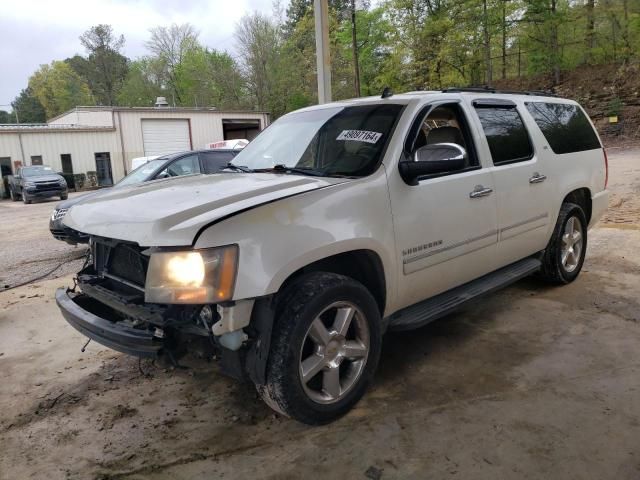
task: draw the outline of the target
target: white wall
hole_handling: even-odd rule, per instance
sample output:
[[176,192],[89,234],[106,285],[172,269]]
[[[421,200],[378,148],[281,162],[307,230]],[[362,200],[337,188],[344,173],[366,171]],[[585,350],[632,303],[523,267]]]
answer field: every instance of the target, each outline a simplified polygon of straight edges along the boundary
[[115,127],[120,130],[119,121],[121,125],[122,137],[125,154],[130,169],[131,158],[145,156],[142,134],[142,119],[189,119],[192,141],[192,149],[201,149],[208,143],[223,140],[223,132],[222,119],[259,119],[263,130],[268,124],[268,115],[263,113],[228,113],[216,111],[188,111],[176,112],[156,110],[138,111],[115,111]]
[[[74,110],[52,121],[52,125],[65,125],[80,122],[107,123],[110,127],[113,116],[115,130],[63,130],[23,129],[20,134],[23,144],[25,160],[20,153],[19,134],[14,131],[0,131],[0,157],[10,157],[13,165],[16,160],[22,160],[24,165],[31,165],[31,155],[41,155],[44,163],[57,171],[62,171],[60,154],[71,154],[74,173],[83,173],[96,170],[94,154],[100,152],[110,152],[112,171],[114,181],[120,180],[125,174],[121,153],[123,149],[127,165],[127,172],[131,171],[131,158],[144,156],[142,133],[142,120],[146,118],[156,119],[161,118],[189,119],[193,149],[201,149],[208,143],[223,140],[222,119],[259,119],[263,129],[268,125],[269,117],[265,113],[206,111],[162,111],[156,110],[92,111]],[[120,137],[119,116],[123,133]]]
[[114,113],[110,110],[89,110],[79,109],[77,110],[73,110],[53,119],[48,122],[51,125],[71,125],[94,126],[102,126],[113,127],[112,118]]
[[96,170],[94,154],[100,152],[110,152],[112,171],[115,182],[124,176],[124,172],[118,139],[115,131],[109,130],[107,131],[52,131],[24,132],[20,133],[25,159],[22,158],[18,133],[0,133],[0,157],[11,157],[13,167],[15,160],[22,160],[23,165],[31,165],[31,155],[41,155],[44,165],[50,166],[56,171],[62,171],[60,154],[71,154],[74,173],[83,173]]

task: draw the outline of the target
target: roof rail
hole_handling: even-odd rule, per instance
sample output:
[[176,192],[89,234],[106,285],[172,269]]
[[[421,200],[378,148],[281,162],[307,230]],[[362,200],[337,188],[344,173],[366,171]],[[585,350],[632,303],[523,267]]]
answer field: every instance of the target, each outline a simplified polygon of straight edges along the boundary
[[457,93],[461,92],[480,93],[509,94],[529,95],[536,96],[541,96],[558,97],[555,93],[549,91],[539,90],[529,90],[525,91],[509,90],[497,90],[494,88],[486,86],[481,86],[479,87],[450,87],[442,90],[443,93]]

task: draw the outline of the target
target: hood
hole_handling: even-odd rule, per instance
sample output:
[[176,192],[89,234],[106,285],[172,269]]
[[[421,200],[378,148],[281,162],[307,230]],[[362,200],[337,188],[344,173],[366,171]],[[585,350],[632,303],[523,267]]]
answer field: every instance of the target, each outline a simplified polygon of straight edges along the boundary
[[44,182],[59,181],[63,179],[63,177],[57,174],[45,174],[47,175],[27,176],[22,179],[26,182]]
[[86,199],[72,208],[64,218],[64,224],[82,233],[135,242],[142,246],[183,246],[192,244],[196,235],[202,227],[225,216],[285,197],[348,181],[343,178],[310,177],[285,174],[259,173],[222,173],[224,174],[188,176],[147,182],[126,188],[111,189],[98,196]]
[[66,209],[70,208],[75,205],[88,199],[104,193],[110,189],[102,189],[80,195],[58,203],[55,207],[55,209]]

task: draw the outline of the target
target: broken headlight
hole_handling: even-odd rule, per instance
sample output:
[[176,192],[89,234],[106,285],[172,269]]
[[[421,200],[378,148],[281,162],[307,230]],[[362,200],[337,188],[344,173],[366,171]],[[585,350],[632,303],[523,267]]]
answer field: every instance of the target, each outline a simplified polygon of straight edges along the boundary
[[160,252],[152,253],[150,258],[145,287],[145,301],[151,303],[174,304],[199,304],[216,303],[232,299],[235,282],[238,262],[238,245],[229,246],[187,251]]

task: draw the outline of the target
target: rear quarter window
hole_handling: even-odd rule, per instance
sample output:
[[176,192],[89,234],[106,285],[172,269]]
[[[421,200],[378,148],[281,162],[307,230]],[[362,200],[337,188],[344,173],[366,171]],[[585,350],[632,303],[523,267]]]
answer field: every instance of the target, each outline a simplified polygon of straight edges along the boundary
[[538,102],[527,102],[525,106],[534,119],[554,153],[561,154],[578,152],[602,148],[598,138],[591,124],[581,108],[573,104]]

